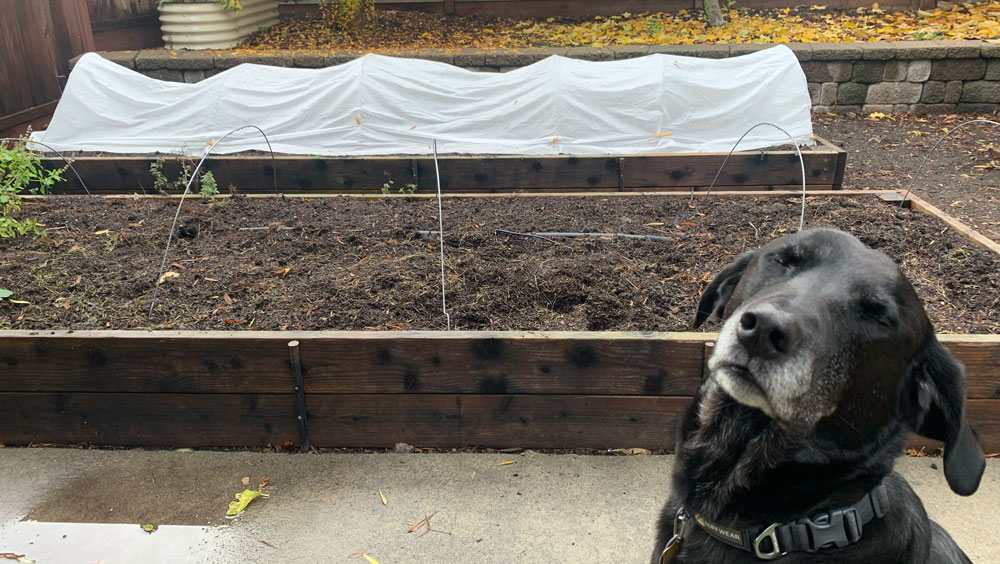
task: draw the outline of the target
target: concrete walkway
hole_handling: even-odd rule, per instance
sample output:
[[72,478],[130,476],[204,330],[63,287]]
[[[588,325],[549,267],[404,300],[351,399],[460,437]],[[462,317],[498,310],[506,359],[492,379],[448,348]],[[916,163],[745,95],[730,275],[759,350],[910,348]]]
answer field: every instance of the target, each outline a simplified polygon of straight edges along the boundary
[[[23,554],[41,564],[144,563],[369,563],[348,556],[365,551],[382,564],[461,563],[645,563],[651,550],[655,517],[666,496],[673,456],[616,457],[537,454],[440,454],[300,455],[227,452],[108,451],[0,448],[0,552]],[[940,458],[902,458],[896,465],[923,499],[930,515],[946,527],[977,564],[1000,562],[1000,527],[995,516],[1000,503],[1000,461],[991,459],[978,494],[964,499],[950,492],[942,475]],[[267,476],[269,497],[256,500],[238,519],[223,519],[229,499],[242,489],[245,476],[253,489]],[[407,533],[408,528],[429,515],[432,531]],[[160,525],[151,535],[140,530],[144,523]]]

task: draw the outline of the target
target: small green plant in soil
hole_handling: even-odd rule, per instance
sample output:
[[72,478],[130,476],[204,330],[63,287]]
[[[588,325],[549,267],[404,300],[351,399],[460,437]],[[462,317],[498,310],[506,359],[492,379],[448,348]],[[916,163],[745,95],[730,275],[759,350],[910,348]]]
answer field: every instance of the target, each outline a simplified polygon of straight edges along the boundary
[[49,171],[44,167],[36,154],[26,148],[26,138],[14,143],[0,142],[0,238],[11,238],[31,234],[35,236],[43,236],[44,232],[34,218],[18,219],[14,215],[22,209],[22,193],[43,194],[49,192],[56,182],[65,180],[62,175],[66,167]]
[[0,302],[4,301],[6,299],[10,298],[13,294],[13,293],[10,289],[0,288]]
[[[171,181],[164,171],[164,158],[160,157],[150,165],[149,171],[153,179],[153,188],[160,194],[167,194],[169,189],[184,190],[191,178],[194,166],[192,161],[186,160],[180,161],[181,171],[180,176],[175,180]],[[200,172],[196,180],[199,187],[199,194],[204,199],[210,199],[219,193],[217,181],[211,171]]]
[[[408,183],[396,189],[399,194],[414,194],[418,188],[418,185],[414,183]],[[394,183],[391,179],[383,183],[381,190],[382,194],[390,194]]]
[[208,200],[219,194],[219,191],[217,183],[212,172],[208,171],[203,174],[200,179],[200,189],[199,193],[202,199]]

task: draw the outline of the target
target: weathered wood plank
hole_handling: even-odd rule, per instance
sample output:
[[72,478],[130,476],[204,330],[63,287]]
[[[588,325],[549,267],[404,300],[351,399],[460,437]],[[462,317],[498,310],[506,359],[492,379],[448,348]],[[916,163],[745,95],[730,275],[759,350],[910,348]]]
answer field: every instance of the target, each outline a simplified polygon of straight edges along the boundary
[[[966,397],[973,399],[1000,399],[1000,336],[996,335],[975,336],[971,335],[939,335],[939,339],[942,343],[965,367],[967,383]],[[972,337],[982,337],[977,339]]]
[[127,394],[105,393],[41,393],[0,392],[0,443],[19,445],[34,443],[115,445],[132,446],[261,446],[299,440],[294,394]]
[[[707,190],[726,155],[717,153],[651,155],[530,156],[442,156],[439,160],[442,192],[456,193],[524,191],[570,191],[665,190],[697,186]],[[275,169],[279,191],[303,194],[317,193],[381,193],[384,188],[392,194],[415,185],[418,192],[433,193],[437,187],[433,159],[426,157],[320,157],[279,155],[273,162],[270,155],[232,156],[211,156],[203,166],[212,172],[223,191],[231,184],[241,193],[273,193]],[[769,190],[785,188],[793,189],[801,185],[800,168],[794,152],[779,151],[756,153],[736,153],[729,160],[716,188]],[[148,168],[156,159],[144,156],[76,157],[74,166],[94,193],[152,193],[153,180]],[[809,189],[832,189],[838,154],[822,147],[804,153]],[[163,172],[171,181],[181,176],[181,161],[173,157],[164,160]],[[61,192],[83,192],[76,178],[56,189]],[[50,168],[62,166],[61,159],[46,158],[43,163]]]
[[[0,331],[0,391],[216,393],[236,392],[283,393],[290,391],[287,341],[300,340],[308,392],[321,393],[555,393],[629,395],[692,395],[702,375],[703,345],[716,339],[715,333],[513,332],[344,332],[53,331],[49,332]],[[1000,398],[1000,335],[939,335],[942,342],[966,367],[970,399]]]
[[431,338],[394,338],[389,334],[384,340],[312,339],[301,341],[307,393],[418,393],[652,395],[691,395],[700,383],[704,347],[700,341],[672,341],[655,338],[635,338],[619,336],[608,339],[570,340],[528,336],[510,337],[479,336],[467,333],[464,337],[444,340]]
[[[627,162],[624,179],[626,188],[654,186],[709,186],[718,173],[717,184],[721,186],[769,186],[801,185],[801,167],[795,151],[777,151],[773,152],[735,153],[726,161],[726,154],[686,154],[672,155],[670,159],[631,159]],[[835,152],[802,152],[806,175],[806,183],[832,186],[836,177],[838,157]],[[726,166],[720,171],[724,161]]]
[[986,237],[954,217],[948,214],[926,201],[918,197],[911,192],[907,196],[913,208],[933,216],[946,224],[959,234],[971,240],[975,244],[1000,255],[1000,244]]
[[383,394],[379,395],[364,394],[351,395],[310,394],[306,397],[310,443],[318,447],[391,447],[400,442],[420,447],[452,448],[466,445],[461,434],[464,427],[460,407],[460,396],[448,394],[414,395]]
[[299,339],[307,393],[483,393],[675,395],[693,394],[701,378],[703,348],[701,339],[675,339],[667,334],[651,335],[603,333],[590,337],[559,338],[559,334],[403,332],[301,332],[289,333],[161,332],[147,333],[135,331],[45,333],[13,331],[0,332],[0,391],[203,393],[289,393],[292,383],[286,342]]
[[[691,398],[642,396],[394,394],[310,394],[306,398],[311,443],[320,447],[390,447],[399,441],[419,446],[447,448],[472,445],[500,448],[516,446],[527,448],[608,448],[637,447],[673,450],[679,420]],[[1,392],[0,397],[0,442],[11,445],[32,443],[173,446],[264,446],[298,441],[294,394],[195,394],[19,393]],[[985,452],[1000,452],[1000,400],[969,400],[966,414]],[[938,448],[939,443],[914,435],[907,442],[911,448]]]
[[292,383],[286,339],[238,339],[191,337],[157,337],[155,333],[149,333],[149,338],[137,331],[112,334],[105,336],[64,334],[60,336],[20,334],[0,336],[0,391],[199,393],[292,393]]
[[675,397],[565,396],[475,396],[461,396],[462,437],[463,443],[493,447],[556,448],[615,448],[638,447],[650,449],[673,449],[676,441],[676,427],[691,399]]

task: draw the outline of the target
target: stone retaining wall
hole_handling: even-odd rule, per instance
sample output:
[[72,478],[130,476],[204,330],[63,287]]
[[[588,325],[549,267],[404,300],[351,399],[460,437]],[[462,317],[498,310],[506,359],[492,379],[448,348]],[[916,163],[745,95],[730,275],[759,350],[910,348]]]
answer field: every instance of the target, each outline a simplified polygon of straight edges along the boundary
[[[819,111],[949,113],[994,113],[1000,110],[1000,45],[977,41],[915,41],[903,42],[790,44],[805,72],[814,110]],[[253,54],[225,51],[175,51],[157,50],[102,52],[104,58],[158,79],[194,83],[241,63],[254,63],[288,67],[317,68],[344,63],[357,57],[361,53],[342,51],[281,51]],[[631,46],[602,48],[539,48],[502,51],[488,51],[468,48],[456,51],[424,50],[393,55],[441,61],[474,70],[502,72],[532,63],[554,54],[585,60],[600,61],[616,60],[658,53],[714,58],[723,58],[746,54],[772,45],[735,44],[728,45]]]

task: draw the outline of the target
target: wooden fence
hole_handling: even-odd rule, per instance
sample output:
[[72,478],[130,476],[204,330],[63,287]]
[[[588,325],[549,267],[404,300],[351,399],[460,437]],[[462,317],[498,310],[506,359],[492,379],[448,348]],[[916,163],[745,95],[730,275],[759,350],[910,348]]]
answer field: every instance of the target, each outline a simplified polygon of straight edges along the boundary
[[28,125],[45,119],[53,112],[68,74],[68,60],[77,54],[94,49],[86,0],[0,0],[0,51],[3,55],[0,59],[0,136],[18,135]]

